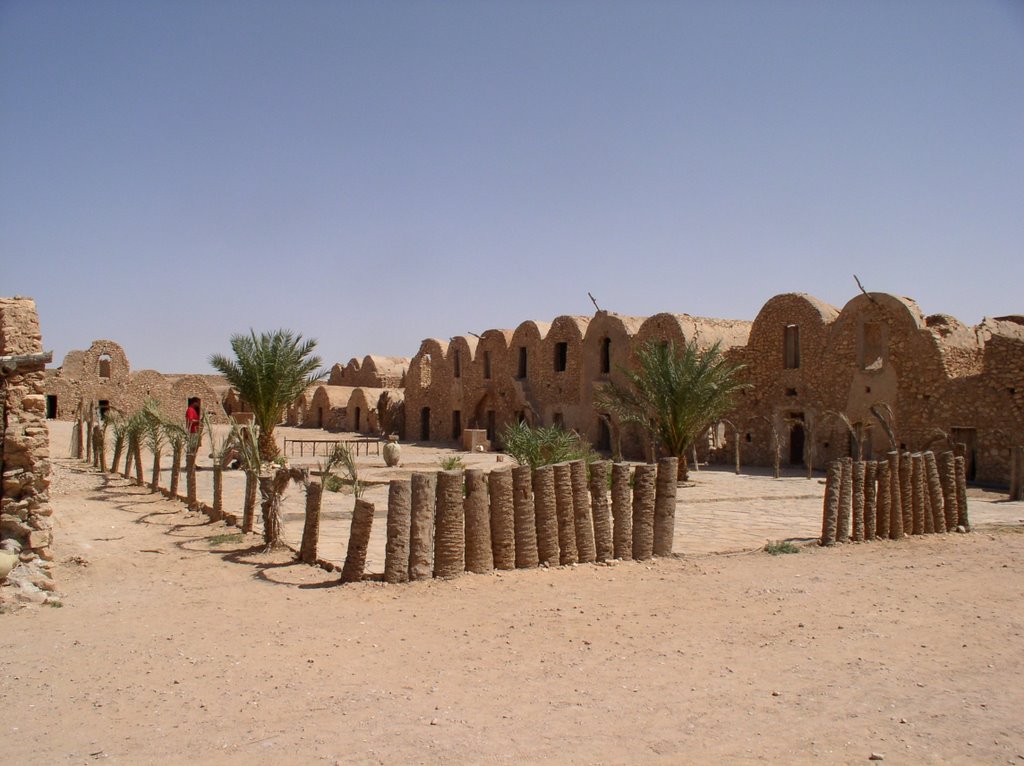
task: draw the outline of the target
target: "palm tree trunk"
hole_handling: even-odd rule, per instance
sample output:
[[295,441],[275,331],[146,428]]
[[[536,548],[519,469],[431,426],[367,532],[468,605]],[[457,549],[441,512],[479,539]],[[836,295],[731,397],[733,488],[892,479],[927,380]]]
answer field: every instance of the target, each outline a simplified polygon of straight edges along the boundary
[[656,491],[656,465],[644,464],[636,466],[634,477],[632,514],[632,555],[635,560],[647,560],[653,556],[653,534]]
[[877,506],[877,461],[866,461],[865,467],[864,490],[864,540],[874,540],[876,536]]
[[943,510],[943,502],[940,477],[934,452],[930,450],[924,453],[927,485],[932,522],[933,533],[947,532]]
[[667,457],[659,460],[656,475],[656,486],[653,525],[653,554],[657,556],[671,556],[674,542],[675,510],[678,483],[676,478],[678,473],[677,458]]
[[463,489],[464,483],[462,471],[451,470],[437,472],[434,577],[443,578],[457,577],[465,570],[465,538],[463,500]]
[[825,491],[823,505],[823,513],[822,532],[820,544],[824,546],[830,546],[836,544],[838,531],[839,502],[842,467],[841,460],[832,460],[827,466]]
[[554,470],[550,464],[534,469],[532,478],[537,534],[538,559],[540,564],[557,565],[559,561],[558,522],[555,497]]
[[197,483],[197,468],[196,463],[197,455],[194,450],[189,450],[186,455],[186,470],[187,506],[190,511],[198,510]]
[[594,527],[587,480],[587,470],[586,463],[582,460],[575,460],[570,463],[570,477],[572,488],[573,510],[577,555],[580,563],[593,563],[596,559],[596,549],[594,535]]
[[520,465],[512,469],[513,487],[513,501],[515,552],[515,567],[520,568],[529,568],[538,566],[537,532],[532,485],[532,471],[528,465]]
[[135,482],[137,486],[144,486],[144,471],[141,459],[141,441],[137,441],[134,448],[134,453],[135,471],[136,475]]
[[852,515],[853,519],[852,538],[856,543],[864,540],[865,499],[864,494],[866,470],[865,461],[858,460],[852,464]]
[[465,552],[465,570],[476,573],[492,572],[499,559],[503,569],[512,568],[504,565],[514,563],[514,543],[510,540],[512,530],[503,528],[502,524],[505,520],[495,496],[491,498],[491,506],[495,511],[495,534],[494,547],[492,551],[492,534],[491,511],[489,507],[487,485],[481,468],[466,469],[465,476],[466,493],[463,502],[466,547]]
[[264,540],[268,548],[275,546],[280,542],[281,527],[280,512],[280,496],[275,487],[275,476],[261,476],[259,480],[262,503],[262,510],[264,529]]
[[280,452],[272,429],[260,429],[259,432],[258,442],[260,457],[262,461],[267,462],[273,461],[279,456]]
[[110,466],[111,472],[117,473],[117,467],[121,458],[124,446],[124,442],[123,438],[119,439],[115,437],[115,447]]
[[153,453],[150,488],[155,492],[159,490],[160,484],[161,458],[161,450],[157,447]]
[[594,461],[590,466],[590,479],[589,486],[591,498],[596,555],[596,560],[602,562],[613,558],[614,552],[612,526],[608,496],[609,461]]
[[628,560],[632,558],[632,521],[630,495],[630,466],[625,463],[613,463],[612,468],[612,483],[611,496],[613,527],[613,543],[614,555],[616,559]]
[[903,521],[900,467],[901,460],[899,451],[890,451],[887,456],[889,471],[889,488],[890,504],[889,535],[890,539],[897,540],[902,539],[904,532]]
[[411,501],[409,579],[415,581],[428,579],[432,576],[433,566],[433,538],[435,507],[436,502],[435,495],[436,476],[431,473],[413,473],[412,478],[412,497]]
[[182,445],[174,445],[172,448],[172,462],[169,492],[171,498],[177,497],[179,485],[179,478],[181,466],[181,461],[183,448]]
[[[387,521],[387,535],[384,577],[386,583],[403,583],[409,580],[411,518],[411,499],[412,489],[410,480],[392,479],[389,486]],[[307,501],[307,521],[308,519],[308,499]],[[316,518],[320,518],[318,509]],[[304,544],[306,538],[304,533]]]
[[[346,557],[341,576],[341,582],[358,582],[362,580],[364,573],[367,550],[375,509],[373,504],[361,499],[357,499],[354,506],[351,528]],[[459,493],[461,501],[461,474],[459,474]]]
[[[487,484],[489,495],[490,537],[493,566],[501,570],[510,570],[515,568],[515,524],[513,500],[513,482],[510,470],[495,470],[488,473]],[[467,547],[467,570],[469,560]],[[467,477],[467,491],[469,486]]]
[[213,467],[213,497],[212,508],[214,513],[214,517],[218,518],[223,509],[223,468],[220,461],[215,461]]
[[250,470],[245,470],[245,481],[246,479],[243,510],[242,533],[252,533],[254,524],[255,509],[258,487],[258,478],[256,473]]
[[578,562],[572,493],[571,469],[568,463],[559,463],[554,465],[555,504],[558,523],[558,540],[560,552],[559,562],[563,565],[574,564]]
[[311,565],[315,564],[317,559],[323,487],[321,483],[311,481],[306,488],[305,518],[302,539],[300,547],[299,557],[302,562]]
[[890,507],[890,492],[889,463],[884,460],[878,460],[876,469],[877,489],[877,497],[875,527],[875,536],[879,539],[888,539],[889,535]]

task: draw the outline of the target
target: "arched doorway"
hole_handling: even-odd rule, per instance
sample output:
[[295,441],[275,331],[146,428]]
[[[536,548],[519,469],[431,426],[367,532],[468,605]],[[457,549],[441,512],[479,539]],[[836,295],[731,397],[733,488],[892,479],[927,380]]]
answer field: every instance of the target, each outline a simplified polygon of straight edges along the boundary
[[804,462],[805,441],[806,437],[804,426],[802,422],[793,422],[790,427],[789,442],[790,447],[789,452],[789,463],[792,465],[802,465]]

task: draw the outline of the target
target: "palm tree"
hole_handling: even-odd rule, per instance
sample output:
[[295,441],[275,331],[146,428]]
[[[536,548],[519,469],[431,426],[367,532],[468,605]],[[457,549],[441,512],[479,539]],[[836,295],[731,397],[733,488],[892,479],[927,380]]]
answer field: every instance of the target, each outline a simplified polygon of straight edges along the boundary
[[703,351],[693,338],[678,352],[673,342],[648,341],[637,353],[638,370],[619,368],[629,383],[624,386],[612,382],[595,391],[594,404],[599,411],[609,412],[623,423],[636,423],[667,455],[679,458],[679,478],[684,481],[688,476],[687,451],[701,433],[732,408],[735,393],[749,386],[740,381],[737,374],[742,367],[728,363],[718,343]]
[[258,428],[261,460],[268,461],[275,459],[279,453],[272,430],[282,419],[287,407],[301,395],[309,385],[323,378],[326,373],[320,369],[322,359],[312,355],[316,345],[316,340],[303,341],[301,335],[282,329],[271,333],[234,334],[229,342],[235,355],[234,360],[216,353],[210,357],[210,365],[223,375],[252,410],[255,424]]

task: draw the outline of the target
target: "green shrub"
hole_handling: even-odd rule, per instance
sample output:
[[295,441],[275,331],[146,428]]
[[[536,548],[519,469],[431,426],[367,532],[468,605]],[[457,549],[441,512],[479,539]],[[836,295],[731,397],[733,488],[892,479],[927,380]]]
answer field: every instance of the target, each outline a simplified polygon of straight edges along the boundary
[[508,425],[502,435],[505,452],[521,465],[528,465],[533,469],[545,465],[582,459],[589,464],[598,458],[591,445],[576,432],[565,430],[558,425],[533,428],[523,422]]
[[792,542],[786,541],[769,541],[764,547],[764,551],[772,555],[789,554],[800,553],[800,548]]
[[466,467],[460,455],[454,455],[444,458],[440,461],[441,469],[445,471],[458,470],[462,470]]

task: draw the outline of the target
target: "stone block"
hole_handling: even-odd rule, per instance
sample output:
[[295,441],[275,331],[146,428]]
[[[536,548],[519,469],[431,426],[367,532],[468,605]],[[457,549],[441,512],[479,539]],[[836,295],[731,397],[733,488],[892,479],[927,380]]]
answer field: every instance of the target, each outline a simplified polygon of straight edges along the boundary
[[52,541],[52,533],[49,529],[32,530],[28,536],[28,543],[30,548],[37,549],[49,547]]

